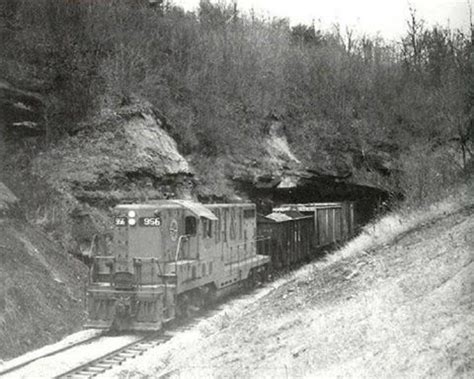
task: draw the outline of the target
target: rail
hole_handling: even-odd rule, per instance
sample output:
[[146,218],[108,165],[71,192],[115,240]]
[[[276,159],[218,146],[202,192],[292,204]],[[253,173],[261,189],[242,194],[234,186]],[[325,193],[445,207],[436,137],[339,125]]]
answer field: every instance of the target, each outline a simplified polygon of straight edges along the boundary
[[91,378],[108,370],[122,363],[128,359],[132,359],[142,354],[146,351],[170,339],[170,337],[157,333],[150,336],[146,336],[137,341],[131,343],[75,368],[55,377],[55,379],[64,378]]
[[92,378],[98,375],[102,374],[106,376],[105,372],[122,364],[124,361],[133,359],[155,347],[168,341],[175,335],[184,331],[190,330],[209,315],[210,310],[206,310],[197,316],[187,320],[181,320],[178,324],[173,326],[168,332],[155,332],[151,334],[145,334],[139,340],[132,342],[105,354],[104,354],[70,370],[54,377],[55,379],[64,378]]
[[[0,369],[0,377],[7,374],[15,371],[36,361],[55,355],[70,349],[77,346],[88,343],[101,337],[102,336],[102,332],[100,333],[74,343],[48,351],[43,354],[36,355],[29,359],[24,360],[16,364],[9,364],[9,362],[4,363]],[[13,359],[12,362],[17,360],[18,359]]]

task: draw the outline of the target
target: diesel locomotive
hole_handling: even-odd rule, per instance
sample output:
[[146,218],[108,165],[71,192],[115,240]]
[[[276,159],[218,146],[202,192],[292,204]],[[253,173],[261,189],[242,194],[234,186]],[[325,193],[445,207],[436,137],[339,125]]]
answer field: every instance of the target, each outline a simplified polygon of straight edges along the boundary
[[355,234],[354,203],[335,203],[287,204],[275,209],[271,215],[257,217],[255,205],[250,203],[236,204],[202,204],[185,200],[163,200],[142,204],[126,204],[116,206],[114,210],[114,230],[112,255],[93,256],[87,293],[88,321],[85,327],[126,330],[160,330],[163,324],[181,316],[186,316],[189,312],[239,288],[253,285],[267,276],[270,268],[275,270],[286,269],[314,258],[322,249],[343,241]]
[[88,320],[86,327],[127,330],[160,330],[163,323],[186,314],[192,309],[227,293],[238,287],[258,279],[268,269],[270,257],[257,254],[256,208],[254,204],[220,204],[206,205],[184,200],[153,201],[148,204],[128,204],[115,207],[113,249],[113,255],[93,257],[87,294]]

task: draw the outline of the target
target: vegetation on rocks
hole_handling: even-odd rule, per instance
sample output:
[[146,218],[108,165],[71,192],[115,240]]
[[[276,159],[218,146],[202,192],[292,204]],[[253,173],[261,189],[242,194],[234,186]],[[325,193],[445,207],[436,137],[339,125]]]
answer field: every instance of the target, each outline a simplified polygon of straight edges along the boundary
[[2,342],[0,349],[0,361],[8,359],[53,342],[81,328],[86,319],[84,290],[87,279],[87,269],[82,263],[66,254],[43,233],[19,220],[0,220],[0,338]]
[[0,7],[0,38],[3,48],[0,58],[6,67],[5,78],[28,88],[34,87],[47,97],[42,123],[45,139],[52,142],[77,131],[77,122],[108,109],[113,109],[145,99],[166,116],[168,130],[177,141],[181,152],[196,157],[197,163],[206,156],[214,162],[233,156],[258,156],[262,140],[268,133],[272,120],[281,120],[292,150],[308,168],[350,172],[357,181],[379,186],[394,192],[403,192],[406,197],[420,200],[439,186],[448,185],[458,173],[468,165],[473,153],[473,48],[471,36],[442,26],[426,28],[413,9],[404,38],[392,43],[335,27],[332,31],[318,30],[313,26],[299,25],[292,28],[285,19],[267,19],[251,14],[244,14],[234,5],[203,0],[196,13],[187,13],[169,2],[153,7],[146,1],[103,1],[7,0]]

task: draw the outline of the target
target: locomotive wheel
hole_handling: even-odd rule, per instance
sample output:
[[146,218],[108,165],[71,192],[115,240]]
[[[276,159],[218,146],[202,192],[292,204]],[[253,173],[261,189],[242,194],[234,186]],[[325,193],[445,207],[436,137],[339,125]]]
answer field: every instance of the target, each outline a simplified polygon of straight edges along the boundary
[[191,291],[193,292],[188,292],[180,295],[178,298],[177,313],[177,317],[183,319],[189,318],[194,313],[200,309],[200,297],[196,295],[197,291]]
[[264,267],[258,270],[255,276],[256,287],[261,285],[269,280],[269,277],[270,271],[268,266],[264,266]]
[[250,270],[248,277],[244,282],[243,285],[245,291],[250,291],[256,287],[258,283],[258,274],[254,268]]
[[177,309],[177,318],[187,318],[191,316],[195,313],[206,308],[212,304],[216,301],[216,289],[212,286],[205,286],[207,287],[196,288],[196,289],[180,295],[178,296]]
[[205,287],[204,287],[202,293],[203,291],[203,307],[205,308],[209,307],[215,303],[217,299],[216,289],[213,285],[209,285]]
[[189,316],[189,296],[186,294],[182,294],[178,296],[176,308],[176,314],[177,318],[182,319],[188,318]]

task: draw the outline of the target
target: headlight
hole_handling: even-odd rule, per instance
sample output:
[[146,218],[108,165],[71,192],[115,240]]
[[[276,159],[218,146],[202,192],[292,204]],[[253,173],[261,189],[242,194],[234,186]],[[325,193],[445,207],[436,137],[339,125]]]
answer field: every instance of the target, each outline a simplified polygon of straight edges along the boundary
[[128,219],[128,223],[131,227],[132,226],[136,225],[136,220],[134,218],[130,218]]
[[136,216],[136,212],[132,210],[131,209],[128,213],[128,217],[130,218],[134,218]]

